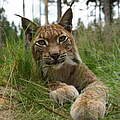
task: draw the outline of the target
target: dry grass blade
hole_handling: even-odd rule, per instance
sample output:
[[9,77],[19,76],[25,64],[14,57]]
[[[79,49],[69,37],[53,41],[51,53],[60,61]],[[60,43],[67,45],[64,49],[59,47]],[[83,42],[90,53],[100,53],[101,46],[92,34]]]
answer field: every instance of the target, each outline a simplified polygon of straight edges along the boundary
[[40,105],[45,108],[45,109],[58,115],[66,119],[71,120],[73,119],[69,116],[65,115],[62,111],[55,109],[51,108],[53,107],[47,106],[46,105],[42,103],[38,103],[40,102],[34,99],[31,99],[30,97],[25,94],[24,94],[21,92],[20,94],[24,96],[25,97],[26,97],[33,102],[38,104],[39,105]]

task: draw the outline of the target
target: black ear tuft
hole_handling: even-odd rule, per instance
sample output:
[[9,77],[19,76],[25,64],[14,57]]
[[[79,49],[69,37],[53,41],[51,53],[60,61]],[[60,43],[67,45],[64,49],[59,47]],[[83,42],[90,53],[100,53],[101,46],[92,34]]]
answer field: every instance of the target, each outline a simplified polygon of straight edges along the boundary
[[22,26],[25,32],[25,35],[28,36],[29,40],[30,42],[31,40],[33,35],[36,31],[38,27],[39,26],[35,23],[26,18],[16,14],[15,15],[20,17],[22,22]]
[[72,20],[73,16],[72,9],[70,7],[64,14],[61,18],[58,24],[59,24],[64,27],[64,28],[70,32],[72,31]]

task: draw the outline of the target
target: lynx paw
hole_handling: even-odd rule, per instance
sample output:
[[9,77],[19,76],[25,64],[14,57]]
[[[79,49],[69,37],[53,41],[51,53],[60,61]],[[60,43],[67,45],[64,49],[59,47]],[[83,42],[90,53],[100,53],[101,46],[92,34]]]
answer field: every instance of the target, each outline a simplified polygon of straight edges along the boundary
[[70,110],[71,117],[75,120],[98,120],[99,118],[103,118],[105,113],[106,107],[105,108],[105,103],[104,103],[101,101],[97,100],[97,101],[95,100],[81,101],[82,100],[78,97],[71,107],[71,112]]
[[70,85],[66,85],[62,87],[50,92],[50,98],[54,99],[52,100],[61,105],[62,105],[68,101],[73,100],[79,96],[79,93],[75,87]]

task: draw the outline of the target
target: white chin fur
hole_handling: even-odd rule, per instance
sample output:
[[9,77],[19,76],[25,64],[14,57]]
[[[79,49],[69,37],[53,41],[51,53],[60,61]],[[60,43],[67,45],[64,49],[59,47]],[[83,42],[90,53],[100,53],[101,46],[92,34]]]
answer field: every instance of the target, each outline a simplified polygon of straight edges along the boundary
[[67,55],[66,58],[65,62],[61,63],[52,67],[54,67],[54,69],[59,69],[66,63],[70,65],[76,65],[75,61],[74,63],[73,60],[71,60]]
[[68,64],[72,65],[76,65],[76,63],[71,59],[67,56],[66,57],[65,63],[66,62]]
[[[65,62],[52,66],[55,68],[53,69],[60,69],[65,63],[71,65],[77,65],[77,63],[72,60],[73,59],[68,56],[66,56],[66,58]],[[79,56],[78,59],[81,63],[82,61]]]
[[57,65],[54,65],[53,68],[57,70],[58,69],[59,69],[63,66],[64,62]]

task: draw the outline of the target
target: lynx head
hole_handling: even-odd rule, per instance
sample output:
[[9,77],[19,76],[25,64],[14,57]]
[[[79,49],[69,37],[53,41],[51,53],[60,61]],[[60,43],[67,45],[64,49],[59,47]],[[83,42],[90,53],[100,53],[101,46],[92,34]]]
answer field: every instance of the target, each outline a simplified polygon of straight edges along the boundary
[[35,23],[34,23],[27,19],[22,17],[22,25],[25,31],[25,35],[26,35],[28,40],[31,41],[33,56],[35,60],[45,65],[49,65],[52,66],[56,65],[60,65],[66,62],[71,64],[75,64],[79,62],[80,60],[76,47],[75,42],[72,35],[72,16],[73,18],[72,10],[70,7],[64,14],[58,23],[59,24],[54,24],[42,26],[40,26]]

